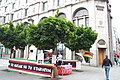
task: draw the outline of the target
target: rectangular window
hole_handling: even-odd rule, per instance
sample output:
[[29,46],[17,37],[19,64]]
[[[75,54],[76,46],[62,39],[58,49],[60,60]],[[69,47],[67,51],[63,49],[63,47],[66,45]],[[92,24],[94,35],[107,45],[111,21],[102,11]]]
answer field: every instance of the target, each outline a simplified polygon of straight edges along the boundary
[[6,22],[10,21],[9,20],[9,14],[7,14],[6,17]]
[[3,23],[5,23],[6,19],[6,17],[3,17]]
[[87,16],[85,19],[85,26],[89,26],[89,18]]
[[47,10],[48,6],[48,2],[46,1],[47,2],[43,2],[43,10],[42,8],[43,11]]
[[26,3],[28,3],[28,0],[26,0]]
[[57,6],[60,6],[60,0],[57,0]]
[[19,12],[17,12],[17,18],[19,18]]
[[73,22],[76,26],[76,20],[73,20]]
[[65,0],[57,0],[57,6],[63,6],[65,4]]
[[7,11],[7,7],[5,7],[5,13]]
[[28,13],[28,9],[25,9],[25,15],[26,17]]
[[14,14],[11,14],[11,20],[13,20],[13,18]]
[[77,25],[82,26],[80,25],[84,25],[84,20],[85,19],[81,18],[77,20],[79,21],[78,22]]
[[19,2],[19,7],[20,5],[20,0]]
[[12,4],[12,9],[16,8],[15,7],[15,3]]
[[33,13],[35,13],[35,6],[33,9]]
[[1,4],[2,0],[1,2],[0,0],[0,6]]

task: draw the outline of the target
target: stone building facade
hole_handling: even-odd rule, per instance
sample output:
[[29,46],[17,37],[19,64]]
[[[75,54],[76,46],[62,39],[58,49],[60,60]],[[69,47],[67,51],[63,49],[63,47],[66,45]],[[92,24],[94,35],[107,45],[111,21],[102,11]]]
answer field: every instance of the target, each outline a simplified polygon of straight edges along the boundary
[[31,21],[35,24],[37,24],[40,20],[49,16],[54,16],[55,13],[58,9],[59,11],[59,17],[64,17],[69,20],[71,20],[74,24],[79,25],[84,25],[89,26],[98,33],[98,36],[96,42],[93,44],[91,49],[89,50],[94,54],[93,59],[90,60],[90,65],[97,66],[101,64],[104,57],[104,55],[108,54],[111,60],[113,60],[113,56],[112,39],[112,33],[111,18],[112,20],[111,13],[111,6],[109,0],[0,0],[0,24],[5,24],[9,22],[9,20],[14,20],[12,21],[16,24],[18,22],[26,22]]

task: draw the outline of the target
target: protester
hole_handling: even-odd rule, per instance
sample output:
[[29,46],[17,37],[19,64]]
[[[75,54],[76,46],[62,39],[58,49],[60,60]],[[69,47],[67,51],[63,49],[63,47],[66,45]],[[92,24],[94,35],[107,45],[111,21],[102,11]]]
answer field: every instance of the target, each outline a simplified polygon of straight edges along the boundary
[[61,65],[62,63],[62,56],[60,52],[59,52],[57,56],[57,65]]
[[104,61],[103,59],[102,68],[104,67],[105,69],[106,80],[109,80],[109,76],[110,66],[112,67],[112,63],[110,59],[109,60],[107,55],[106,54]]
[[44,60],[46,63],[50,63],[50,56],[47,54],[45,54],[45,56]]

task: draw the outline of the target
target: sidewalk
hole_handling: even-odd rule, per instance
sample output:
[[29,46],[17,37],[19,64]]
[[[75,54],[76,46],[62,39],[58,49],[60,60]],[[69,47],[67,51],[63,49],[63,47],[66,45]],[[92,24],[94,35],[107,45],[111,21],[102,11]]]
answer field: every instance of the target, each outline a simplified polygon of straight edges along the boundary
[[[79,71],[73,71],[73,73],[69,75],[65,75],[58,77],[60,78],[54,79],[53,80],[105,80],[104,69],[105,68],[98,67],[94,67],[82,65],[82,69]],[[26,74],[21,74],[13,72],[2,71],[5,69],[7,69],[8,64],[8,60],[4,59],[0,59],[0,80],[9,80],[7,79],[12,80],[51,80],[50,78],[43,78],[39,76],[35,76]],[[110,73],[110,80],[120,80],[120,67],[115,65],[111,68]],[[14,75],[14,79],[13,77]]]
[[[64,76],[63,75],[63,79],[61,80],[105,80],[104,69],[105,68],[97,67],[83,66],[82,67],[82,71],[78,72],[73,72],[73,74],[72,75]],[[118,66],[114,66],[111,68],[110,75],[110,80],[119,80],[120,78],[120,67]]]

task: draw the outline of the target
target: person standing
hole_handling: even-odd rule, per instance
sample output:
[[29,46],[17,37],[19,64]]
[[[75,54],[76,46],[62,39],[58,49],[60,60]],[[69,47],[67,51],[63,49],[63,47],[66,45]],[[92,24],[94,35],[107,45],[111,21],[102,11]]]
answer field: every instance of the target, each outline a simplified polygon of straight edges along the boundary
[[59,52],[57,56],[57,64],[58,66],[62,64],[62,54]]
[[112,67],[113,66],[111,60],[107,58],[109,57],[106,55],[104,61],[103,59],[102,68],[104,67],[105,69],[106,80],[109,80],[109,76],[110,66]]

